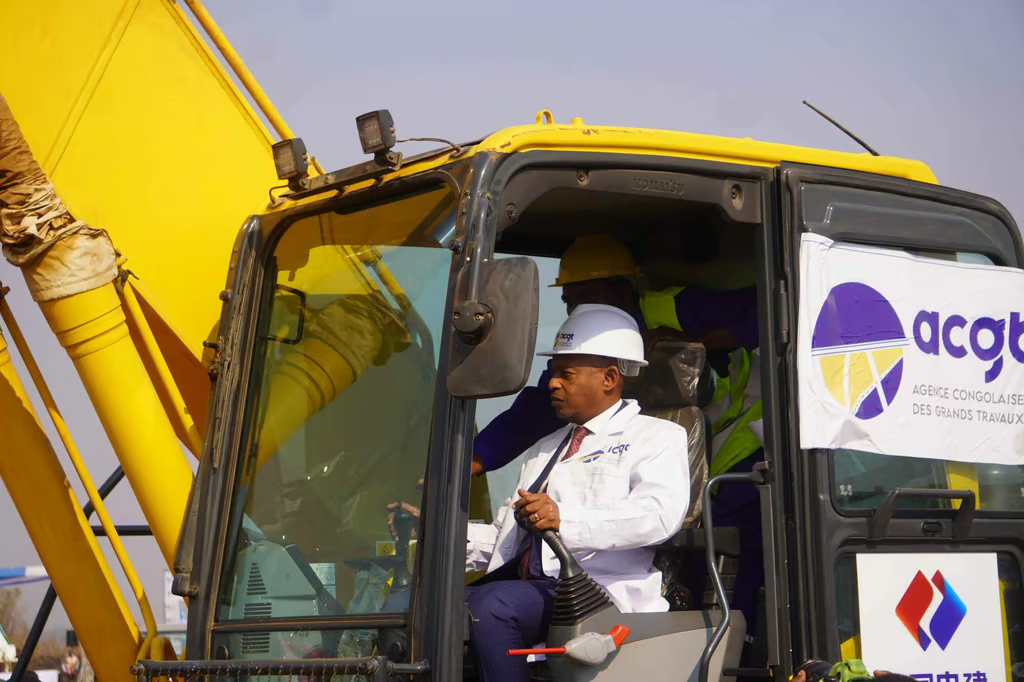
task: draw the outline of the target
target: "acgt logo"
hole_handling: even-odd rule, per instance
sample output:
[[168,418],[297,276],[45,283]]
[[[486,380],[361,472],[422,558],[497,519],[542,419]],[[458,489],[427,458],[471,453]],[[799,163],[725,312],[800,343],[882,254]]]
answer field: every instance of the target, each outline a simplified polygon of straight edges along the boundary
[[940,356],[940,348],[953,359],[967,358],[969,351],[979,360],[992,363],[985,373],[985,382],[990,383],[1000,376],[1004,363],[1003,352],[1007,345],[1011,355],[1018,363],[1024,363],[1024,350],[1021,346],[1021,339],[1024,334],[1024,323],[1019,312],[1012,312],[1008,320],[985,317],[977,317],[969,326],[967,317],[957,314],[948,315],[943,321],[939,312],[921,310],[916,317],[913,326],[914,341],[920,350],[931,355]]
[[[895,609],[896,615],[923,651],[927,651],[933,640],[941,649],[945,650],[967,613],[966,606],[940,571],[936,571],[930,582],[921,571],[918,571]],[[927,633],[922,624],[922,620],[938,594],[941,600],[930,620]]]

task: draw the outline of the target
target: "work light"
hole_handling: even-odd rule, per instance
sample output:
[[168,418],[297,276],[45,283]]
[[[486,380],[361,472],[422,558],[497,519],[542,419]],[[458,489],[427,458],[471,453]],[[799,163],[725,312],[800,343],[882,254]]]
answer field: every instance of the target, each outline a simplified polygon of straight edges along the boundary
[[291,138],[275,143],[272,147],[273,157],[278,178],[290,182],[305,177],[308,166],[308,159],[305,146],[301,138]]
[[388,152],[397,143],[393,118],[388,110],[379,110],[356,117],[356,122],[361,145],[364,153],[378,155]]

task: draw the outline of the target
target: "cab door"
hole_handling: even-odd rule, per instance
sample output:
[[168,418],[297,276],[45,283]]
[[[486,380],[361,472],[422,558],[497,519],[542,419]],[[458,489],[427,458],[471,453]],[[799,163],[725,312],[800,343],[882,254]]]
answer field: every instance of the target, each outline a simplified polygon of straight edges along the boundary
[[[1010,215],[997,201],[947,188],[870,174],[785,163],[778,171],[780,227],[775,245],[775,314],[770,331],[775,361],[768,370],[781,400],[777,413],[771,415],[781,456],[773,476],[785,492],[775,511],[786,519],[779,542],[780,556],[789,559],[788,579],[780,578],[780,594],[789,594],[779,605],[780,631],[791,635],[791,661],[863,657],[870,670],[879,634],[892,625],[892,647],[917,647],[946,655],[965,635],[957,620],[957,605],[943,596],[951,591],[967,592],[976,588],[944,583],[932,564],[940,554],[984,567],[987,595],[998,589],[1001,625],[994,628],[1004,653],[1001,669],[1006,681],[1024,676],[1024,606],[1021,602],[1021,576],[1024,559],[1024,465],[968,463],[841,447],[802,448],[801,420],[813,417],[800,407],[801,370],[798,362],[800,317],[815,312],[801,309],[800,243],[813,234],[841,245],[860,245],[947,263],[1022,267],[1024,256],[1020,234]],[[955,666],[897,670],[925,682],[975,682],[984,667],[982,660]],[[917,560],[925,583],[915,576],[903,587],[903,571]],[[903,385],[901,398],[916,403],[918,387]],[[881,608],[881,622],[861,623],[861,615]],[[1024,311],[1024,300],[1006,301],[1006,314]],[[873,603],[881,593],[898,595],[890,605]],[[1001,296],[998,290],[970,294],[990,301]],[[962,600],[961,606],[972,615],[985,607]],[[885,392],[879,389],[882,405],[888,405]],[[865,652],[865,633],[873,640]]]

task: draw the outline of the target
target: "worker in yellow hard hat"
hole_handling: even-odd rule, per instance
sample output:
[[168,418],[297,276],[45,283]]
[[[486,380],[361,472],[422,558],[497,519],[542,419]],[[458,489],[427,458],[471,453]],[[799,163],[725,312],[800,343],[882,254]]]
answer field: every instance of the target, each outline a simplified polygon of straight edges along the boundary
[[619,307],[634,315],[643,330],[666,329],[684,333],[689,340],[702,343],[710,348],[753,348],[757,346],[756,288],[750,287],[728,291],[713,291],[700,287],[671,287],[663,290],[638,292],[636,283],[640,273],[630,251],[611,235],[586,235],[577,239],[561,257],[557,280],[551,285],[563,288],[562,298],[569,312],[581,303],[603,303]]

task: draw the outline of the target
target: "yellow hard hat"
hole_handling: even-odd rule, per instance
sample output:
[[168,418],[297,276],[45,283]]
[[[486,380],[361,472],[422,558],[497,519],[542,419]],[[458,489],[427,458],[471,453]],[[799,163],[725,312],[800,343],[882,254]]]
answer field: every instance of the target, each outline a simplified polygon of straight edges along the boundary
[[610,235],[586,235],[578,238],[563,254],[560,260],[558,276],[554,284],[549,286],[558,287],[571,283],[614,277],[635,277],[638,271],[633,256],[623,244]]

